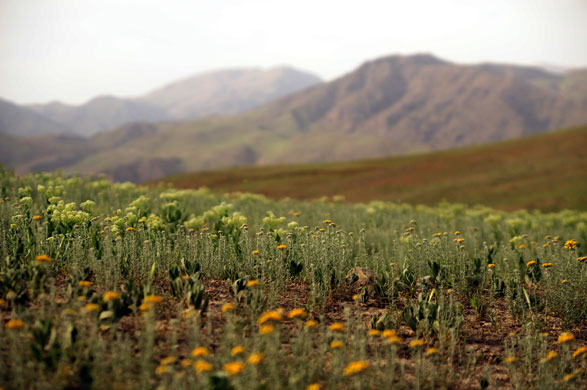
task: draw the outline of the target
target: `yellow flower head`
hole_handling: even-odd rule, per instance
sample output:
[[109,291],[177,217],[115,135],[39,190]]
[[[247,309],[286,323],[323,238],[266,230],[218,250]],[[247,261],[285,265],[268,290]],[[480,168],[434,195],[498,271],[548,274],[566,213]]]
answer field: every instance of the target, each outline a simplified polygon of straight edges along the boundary
[[413,348],[422,347],[425,345],[425,341],[422,339],[415,339],[411,341],[410,340],[409,347]]
[[213,370],[213,366],[209,362],[200,359],[193,363],[193,366],[194,370],[198,373],[208,372]]
[[396,331],[391,329],[385,329],[382,333],[382,337],[387,338],[397,336]]
[[454,234],[456,236],[460,235],[462,233],[459,231],[455,231]]
[[120,297],[119,293],[112,291],[108,291],[103,294],[103,298],[104,302],[108,302],[114,300],[119,299]]
[[318,324],[316,320],[311,319],[305,322],[306,329],[307,328],[313,328],[317,326]]
[[557,344],[562,344],[571,341],[575,339],[574,335],[570,332],[564,332],[560,334],[557,341]]
[[465,239],[463,238],[459,238],[455,240],[457,241],[456,242],[460,244],[464,243]]
[[234,310],[235,308],[234,304],[230,303],[226,303],[222,305],[221,310],[222,313],[228,312]]
[[39,220],[40,220],[43,218],[39,215],[34,215],[32,219],[36,221]]
[[278,250],[285,250],[289,247],[287,245],[283,244],[279,245],[277,247]]
[[582,357],[587,358],[587,346],[583,346],[578,348],[577,349],[573,354],[573,358]]
[[515,363],[518,359],[516,357],[512,356],[507,356],[504,360],[505,363],[510,364]]
[[250,253],[253,255],[259,255],[260,253],[260,251],[258,250],[254,250]]
[[335,332],[343,332],[345,328],[344,329],[344,324],[343,324],[339,322],[335,322],[329,326],[329,330]]
[[202,346],[201,347],[197,347],[191,351],[191,356],[198,357],[202,356],[204,357],[209,356],[209,352],[207,348]]
[[175,356],[168,356],[160,360],[160,365],[169,365],[175,363],[177,359]]
[[523,244],[521,244],[517,247],[520,249],[524,249],[526,246]]
[[288,317],[291,318],[300,318],[302,319],[307,317],[307,313],[305,309],[303,308],[296,308],[298,309],[293,309],[293,310],[289,312]]
[[262,325],[260,329],[260,334],[265,335],[271,334],[274,330],[275,328],[273,325],[269,324],[264,324],[266,325]]
[[375,329],[369,329],[367,333],[370,336],[378,336],[382,333],[379,330]]
[[259,353],[253,353],[247,358],[247,362],[250,364],[254,365],[258,365],[262,361],[264,357],[263,354]]
[[16,319],[11,319],[5,325],[7,329],[20,329],[24,327],[24,325],[23,321]]
[[370,365],[368,361],[353,361],[348,364],[345,368],[343,372],[343,376],[348,376],[359,373],[369,368]]
[[537,264],[537,262],[533,260],[526,263],[527,268],[528,267],[530,267]]
[[337,349],[342,348],[344,347],[344,343],[342,341],[338,340],[335,340],[331,342],[329,346],[332,349]]
[[40,263],[43,262],[50,262],[53,260],[50,257],[44,254],[43,255],[39,255],[35,257],[35,261]]
[[232,362],[224,364],[223,369],[230,375],[234,375],[238,374],[245,369],[245,364],[242,362],[236,361],[238,362]]
[[259,285],[259,282],[256,280],[249,280],[246,285],[246,287],[251,288],[249,287],[254,287]]
[[425,355],[429,356],[434,355],[436,355],[440,353],[440,352],[437,348],[431,347],[426,350]]
[[137,230],[133,227],[128,227],[127,226],[126,231],[134,231]]
[[567,240],[564,245],[564,248],[570,250],[574,250],[577,246],[577,241],[573,240]]
[[160,375],[171,372],[171,370],[169,366],[164,365],[160,365],[155,369],[156,374]]
[[490,264],[488,264],[488,268],[492,269],[496,267],[496,264],[492,263]]
[[306,388],[306,390],[321,390],[321,385],[317,383],[315,383],[308,385]]
[[95,303],[87,303],[85,306],[85,311],[88,312],[98,311],[101,308],[100,305],[99,305]]
[[549,351],[547,354],[547,356],[541,359],[540,358],[540,363],[545,363],[555,358],[559,355],[556,351]]
[[385,338],[386,342],[390,344],[401,344],[403,341],[404,340],[400,337],[396,335],[391,335],[393,336],[387,337]]
[[142,311],[146,311],[150,310],[153,306],[153,304],[147,303],[143,303],[139,306],[139,310]]
[[78,286],[83,287],[89,287],[93,284],[89,281],[85,280],[78,282]]
[[184,368],[188,367],[192,365],[192,360],[188,359],[182,359],[180,362],[181,367],[185,367]]
[[541,265],[543,266],[541,267],[548,268],[549,268],[553,266],[553,263],[545,263]]
[[258,320],[258,323],[262,325],[263,324],[270,321],[279,322],[283,321],[283,316],[281,312],[280,312],[276,310],[272,311],[266,312],[261,315]]
[[149,304],[154,304],[159,303],[163,301],[163,297],[156,295],[149,295],[144,298],[144,302],[148,303]]
[[245,350],[243,346],[236,346],[231,349],[231,355],[235,356],[240,354],[244,353]]

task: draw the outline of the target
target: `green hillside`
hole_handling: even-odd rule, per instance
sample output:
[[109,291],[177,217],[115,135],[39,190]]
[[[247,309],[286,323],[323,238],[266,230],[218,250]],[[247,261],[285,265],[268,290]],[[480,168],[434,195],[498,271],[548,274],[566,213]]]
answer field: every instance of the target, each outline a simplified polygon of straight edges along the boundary
[[400,201],[415,204],[434,204],[445,199],[451,202],[461,202],[469,204],[484,204],[503,209],[534,208],[549,210],[564,208],[587,209],[587,125],[536,136],[483,146],[395,158],[358,161],[354,162],[250,167],[174,175],[161,180],[182,188],[194,188],[204,186],[220,191],[248,191],[264,194],[273,198],[289,197],[307,199],[338,195],[344,196],[347,201],[365,201],[374,199]]

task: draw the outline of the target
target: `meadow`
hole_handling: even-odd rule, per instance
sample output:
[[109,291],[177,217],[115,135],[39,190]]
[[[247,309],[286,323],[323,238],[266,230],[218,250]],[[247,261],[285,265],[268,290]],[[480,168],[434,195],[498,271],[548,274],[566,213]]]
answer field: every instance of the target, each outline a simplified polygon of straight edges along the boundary
[[152,187],[51,174],[16,175],[0,169],[0,387],[4,389],[480,389],[584,389],[587,384],[587,212],[500,211],[487,207],[448,203],[424,206],[377,201],[349,204],[340,196],[315,201],[275,200],[248,193],[216,194],[207,189],[181,190],[164,186]]

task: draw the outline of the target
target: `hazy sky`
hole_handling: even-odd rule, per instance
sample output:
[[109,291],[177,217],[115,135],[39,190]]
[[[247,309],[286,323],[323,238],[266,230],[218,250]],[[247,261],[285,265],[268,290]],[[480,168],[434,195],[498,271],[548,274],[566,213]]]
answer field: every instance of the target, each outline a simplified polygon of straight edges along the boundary
[[587,0],[419,0],[387,1],[300,0],[292,1],[268,0],[160,0],[0,0],[0,97],[22,103],[57,101],[80,103],[100,94],[127,96],[139,95],[170,81],[200,72],[220,68],[248,66],[268,67],[285,64],[314,72],[328,80],[348,72],[366,60],[389,54],[429,52],[448,60],[467,63],[484,61],[535,64],[545,63],[572,67],[587,66]]

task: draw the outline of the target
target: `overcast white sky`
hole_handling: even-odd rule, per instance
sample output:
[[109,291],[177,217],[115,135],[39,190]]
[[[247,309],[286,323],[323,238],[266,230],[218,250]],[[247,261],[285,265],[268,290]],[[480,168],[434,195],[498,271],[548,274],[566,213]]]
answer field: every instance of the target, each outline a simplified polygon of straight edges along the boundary
[[292,1],[268,0],[95,0],[0,0],[0,97],[22,103],[57,101],[80,103],[100,94],[135,96],[173,80],[204,71],[220,68],[249,66],[269,67],[284,64],[311,71],[328,80],[348,72],[366,60],[397,53],[429,52],[448,60],[467,63],[487,61],[527,64],[552,64],[572,67],[587,66],[587,0],[381,0],[300,0]]

